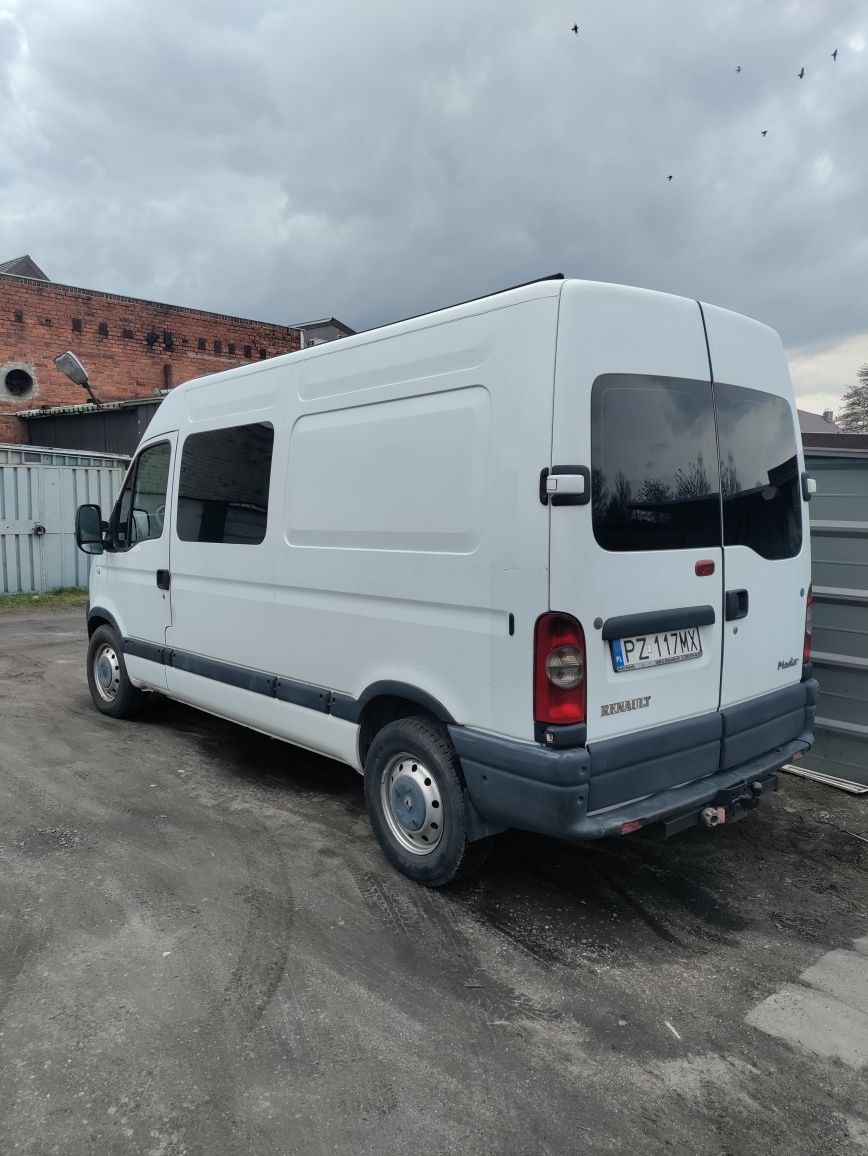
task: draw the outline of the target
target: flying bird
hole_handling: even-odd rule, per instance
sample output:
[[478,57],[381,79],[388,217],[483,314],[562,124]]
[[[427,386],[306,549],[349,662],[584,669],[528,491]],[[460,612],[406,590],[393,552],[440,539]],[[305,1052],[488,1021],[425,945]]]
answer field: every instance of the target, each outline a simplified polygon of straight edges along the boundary
[[579,31],[579,27],[575,23],[571,30],[575,35],[578,35]]
[[832,59],[836,62],[838,53],[837,47],[831,55]]
[[767,133],[768,130],[763,130],[761,131],[761,135],[764,139],[766,137]]
[[668,175],[667,177],[667,181],[670,182],[673,180],[673,175]]
[[740,73],[742,71],[742,67],[740,65],[736,67],[735,71],[736,73]]
[[803,79],[805,74],[805,70],[803,66],[798,76],[799,79]]

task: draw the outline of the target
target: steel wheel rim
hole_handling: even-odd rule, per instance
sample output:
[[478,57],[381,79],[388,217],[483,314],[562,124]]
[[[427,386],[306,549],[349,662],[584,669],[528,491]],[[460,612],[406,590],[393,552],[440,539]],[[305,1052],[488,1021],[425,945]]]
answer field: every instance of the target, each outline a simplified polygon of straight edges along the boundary
[[427,856],[434,852],[442,839],[443,829],[443,802],[436,780],[422,760],[405,752],[391,758],[383,771],[381,779],[381,800],[383,812],[391,833],[403,849],[417,856]]
[[111,644],[104,643],[98,648],[93,660],[93,666],[94,684],[101,699],[109,704],[115,700],[120,689],[121,677],[120,663],[116,650]]

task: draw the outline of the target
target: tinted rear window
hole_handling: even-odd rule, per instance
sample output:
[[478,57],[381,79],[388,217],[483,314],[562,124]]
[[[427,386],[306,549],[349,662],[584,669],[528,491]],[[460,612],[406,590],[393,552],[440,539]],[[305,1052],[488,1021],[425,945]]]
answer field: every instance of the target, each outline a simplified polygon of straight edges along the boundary
[[792,557],[799,553],[802,545],[802,504],[793,412],[786,399],[754,390],[726,384],[715,384],[714,389],[719,432],[723,499],[724,545],[745,545],[765,558],[774,559]]
[[177,535],[183,541],[253,545],[261,543],[266,533],[274,430],[269,423],[258,423],[192,434],[184,441],[181,459],[177,519]]
[[717,452],[711,387],[708,382],[651,376],[606,374],[594,381],[591,398],[592,434],[592,516],[595,537],[601,546],[613,552],[720,546],[721,530]]

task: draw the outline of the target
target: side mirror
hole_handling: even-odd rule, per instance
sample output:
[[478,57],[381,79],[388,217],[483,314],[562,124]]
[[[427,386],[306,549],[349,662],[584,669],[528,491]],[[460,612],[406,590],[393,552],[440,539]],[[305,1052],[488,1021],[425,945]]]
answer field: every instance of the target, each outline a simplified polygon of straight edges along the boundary
[[100,554],[104,553],[103,538],[103,527],[100,506],[92,504],[80,505],[76,512],[75,529],[76,543],[79,549],[88,554]]

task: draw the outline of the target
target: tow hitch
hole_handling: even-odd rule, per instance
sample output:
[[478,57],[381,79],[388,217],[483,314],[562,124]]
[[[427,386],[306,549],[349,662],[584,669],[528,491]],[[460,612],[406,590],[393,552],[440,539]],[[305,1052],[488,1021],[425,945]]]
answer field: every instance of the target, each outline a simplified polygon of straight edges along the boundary
[[738,784],[720,791],[712,801],[701,808],[664,821],[664,837],[667,838],[686,829],[699,825],[711,829],[726,823],[732,823],[757,807],[763,795],[770,791],[777,791],[777,774],[770,773],[756,779]]

